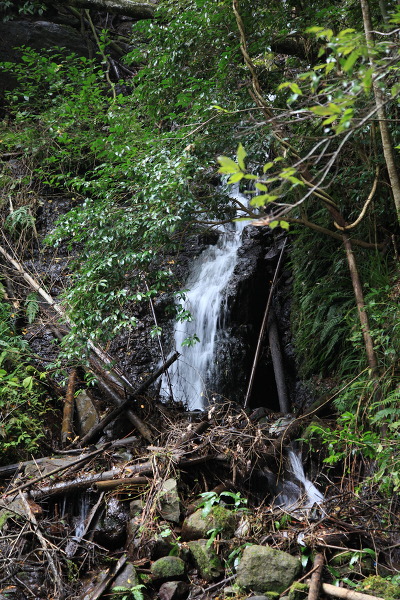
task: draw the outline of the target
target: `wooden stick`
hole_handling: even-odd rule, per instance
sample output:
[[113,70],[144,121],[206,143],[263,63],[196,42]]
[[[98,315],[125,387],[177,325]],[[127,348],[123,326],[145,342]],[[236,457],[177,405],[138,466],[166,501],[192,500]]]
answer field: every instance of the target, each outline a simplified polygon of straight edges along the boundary
[[101,491],[106,491],[117,488],[122,486],[145,485],[149,483],[149,479],[146,477],[125,477],[125,478],[105,480],[99,481],[92,486],[93,489],[98,492]]
[[244,401],[244,408],[247,407],[252,390],[256,369],[261,351],[261,347],[265,331],[267,325],[272,298],[276,285],[278,275],[283,257],[285,247],[287,242],[287,237],[284,242],[275,271],[268,298],[261,326],[254,358],[249,382]]
[[63,417],[61,431],[61,442],[62,446],[65,446],[68,440],[72,438],[73,432],[74,397],[75,383],[77,373],[77,369],[73,368],[69,375],[68,384],[65,399],[63,410]]
[[123,555],[119,560],[112,571],[107,575],[93,591],[84,597],[87,600],[96,600],[100,599],[104,592],[116,576],[121,570],[125,564],[127,559],[126,555]]
[[333,597],[348,600],[384,600],[384,598],[369,595],[359,592],[354,591],[350,589],[345,588],[341,588],[327,583],[323,583],[322,586],[324,593]]
[[289,402],[286,383],[281,349],[279,339],[279,334],[274,310],[272,308],[270,312],[270,317],[268,325],[268,338],[272,361],[279,403],[280,412],[287,415],[290,411]]
[[321,579],[324,562],[324,555],[321,553],[316,553],[314,560],[314,571],[312,574],[310,583],[309,588],[308,596],[308,600],[318,600],[321,584]]
[[[97,435],[103,431],[105,427],[132,404],[132,399],[128,399],[124,401],[110,388],[105,383],[104,385],[100,385],[118,406],[107,415],[84,436],[80,441],[80,446],[84,446],[90,442]],[[158,369],[139,386],[133,392],[133,397],[139,396],[144,391],[179,357],[179,353],[176,352]],[[153,437],[149,429],[138,418],[131,410],[128,414],[131,421],[147,441],[151,442]],[[132,421],[132,415],[134,415],[134,421]]]

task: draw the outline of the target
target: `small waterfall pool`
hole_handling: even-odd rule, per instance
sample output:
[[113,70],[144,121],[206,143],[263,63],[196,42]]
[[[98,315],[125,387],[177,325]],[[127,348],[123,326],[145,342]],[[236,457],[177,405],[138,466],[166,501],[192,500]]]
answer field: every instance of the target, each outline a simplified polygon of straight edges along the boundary
[[[194,261],[185,286],[188,290],[183,308],[192,314],[192,321],[179,322],[175,323],[174,340],[176,350],[181,353],[181,357],[168,371],[174,401],[183,403],[190,410],[201,410],[213,400],[209,391],[215,372],[217,331],[223,330],[227,314],[227,308],[224,293],[227,285],[233,273],[237,260],[237,251],[241,244],[241,236],[247,221],[238,221],[220,227],[220,234],[217,244],[207,247]],[[169,397],[169,388],[167,376],[163,376],[160,396]],[[240,200],[243,204],[247,204],[248,199],[237,191],[233,191],[231,196]],[[200,341],[190,346],[183,345],[183,341],[196,335]]]

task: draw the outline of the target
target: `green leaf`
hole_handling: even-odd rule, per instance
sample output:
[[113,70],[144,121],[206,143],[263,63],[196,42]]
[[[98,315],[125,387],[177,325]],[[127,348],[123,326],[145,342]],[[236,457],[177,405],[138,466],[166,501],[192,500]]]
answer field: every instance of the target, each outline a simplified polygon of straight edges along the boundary
[[255,185],[256,188],[261,191],[268,191],[268,190],[267,186],[259,182],[258,181]]
[[227,183],[230,184],[238,182],[244,177],[244,173],[243,172],[239,172],[232,175],[229,179]]
[[245,171],[246,167],[245,166],[244,160],[247,155],[241,143],[240,142],[238,147],[237,154],[237,158],[239,166],[242,171]]
[[236,173],[240,171],[240,167],[231,159],[227,157],[223,156],[219,156],[217,159],[221,166],[221,167],[218,172],[224,174],[232,174]]

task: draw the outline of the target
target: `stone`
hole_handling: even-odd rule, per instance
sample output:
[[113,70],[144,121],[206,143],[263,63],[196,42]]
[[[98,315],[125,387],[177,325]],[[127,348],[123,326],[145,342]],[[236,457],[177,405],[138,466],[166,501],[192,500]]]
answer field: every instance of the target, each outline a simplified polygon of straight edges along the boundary
[[132,563],[126,563],[123,569],[115,579],[113,583],[112,587],[120,587],[131,588],[137,586],[140,582],[134,566]]
[[186,567],[185,562],[181,559],[177,557],[170,556],[166,556],[159,559],[154,562],[151,566],[151,574],[155,580],[161,580],[168,581],[166,580],[184,579],[186,572]]
[[93,426],[97,425],[99,421],[99,417],[96,409],[90,397],[86,392],[82,391],[76,396],[75,401],[77,410],[79,426],[79,431],[81,436],[83,436],[90,431]]
[[36,464],[33,462],[27,465],[26,466],[24,472],[26,477],[34,478],[48,473],[58,468],[64,467],[66,468],[77,460],[78,456],[73,456],[71,457],[47,458],[43,460]]
[[236,525],[237,517],[235,513],[222,506],[215,506],[205,518],[203,515],[203,509],[199,509],[183,521],[181,537],[183,541],[189,541],[197,539],[203,539],[207,537],[207,532],[211,529],[218,528],[225,539],[233,536]]
[[180,500],[177,488],[177,481],[172,478],[165,480],[162,486],[158,497],[160,505],[160,511],[161,515],[164,520],[176,523],[180,523],[180,515],[181,511],[180,506]]
[[187,598],[189,593],[189,587],[187,583],[182,581],[170,581],[162,584],[158,592],[158,595],[161,600],[183,600]]
[[252,590],[256,592],[265,593],[269,591],[281,593],[290,586],[292,585],[301,569],[301,565],[300,560],[285,552],[280,551],[267,546],[254,545],[245,548],[241,561],[237,569],[237,576],[236,583],[245,590]]
[[201,578],[207,581],[211,581],[216,578],[217,578],[223,573],[224,569],[215,551],[211,546],[207,547],[208,541],[209,540],[201,539],[200,540],[192,541],[187,544],[193,557],[195,565]]
[[97,543],[109,549],[115,549],[125,543],[126,539],[127,531],[128,511],[123,503],[118,501],[115,497],[111,497],[107,504],[106,514],[101,518],[98,525],[97,525],[94,538]]

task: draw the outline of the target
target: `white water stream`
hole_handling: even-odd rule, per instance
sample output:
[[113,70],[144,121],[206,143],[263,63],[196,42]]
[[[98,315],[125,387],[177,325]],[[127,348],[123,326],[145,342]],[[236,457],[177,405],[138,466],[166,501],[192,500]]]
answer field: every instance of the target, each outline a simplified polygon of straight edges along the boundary
[[[194,260],[185,286],[188,290],[183,308],[191,313],[192,321],[176,322],[174,334],[175,348],[182,355],[176,363],[170,367],[169,374],[174,401],[181,402],[190,410],[203,410],[212,400],[208,388],[212,381],[217,359],[216,337],[218,331],[224,328],[227,310],[224,292],[234,270],[237,260],[237,251],[241,244],[241,235],[247,222],[241,221],[219,227],[220,234],[217,244],[209,246]],[[169,388],[166,377],[162,377],[161,396],[169,397]],[[191,346],[182,346],[183,341],[196,335],[200,341]],[[233,192],[232,197],[240,200],[244,205],[249,200],[238,192]]]
[[291,472],[292,477],[284,480],[281,485],[281,490],[275,499],[274,504],[292,514],[307,514],[315,505],[320,506],[324,501],[324,496],[305,475],[301,455],[293,450],[289,450],[288,454]]

